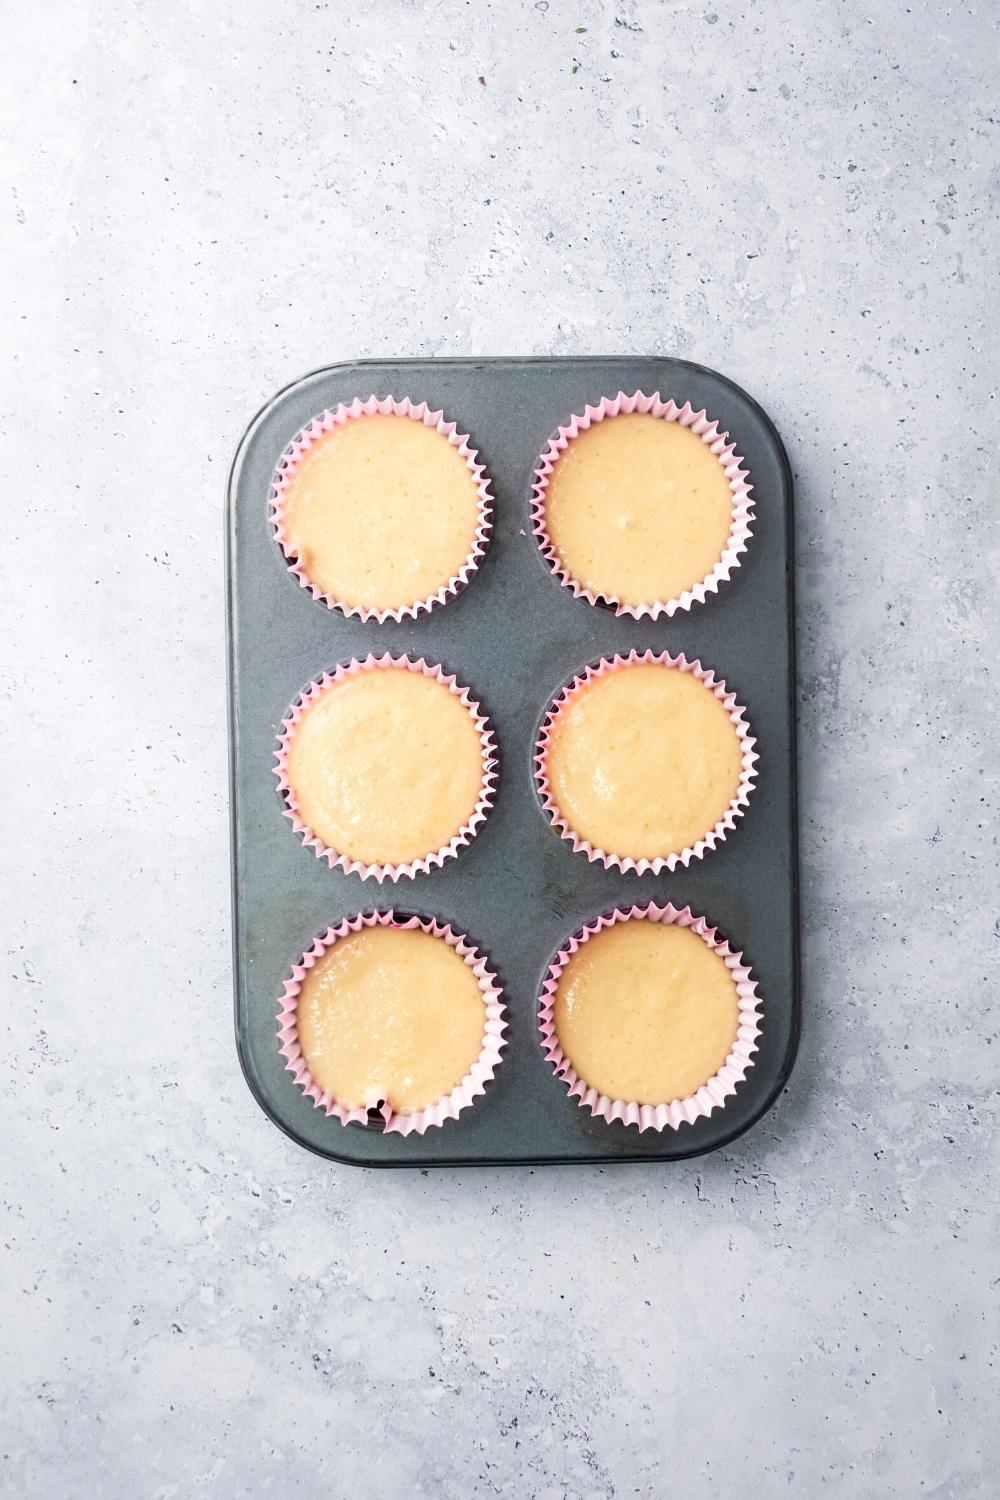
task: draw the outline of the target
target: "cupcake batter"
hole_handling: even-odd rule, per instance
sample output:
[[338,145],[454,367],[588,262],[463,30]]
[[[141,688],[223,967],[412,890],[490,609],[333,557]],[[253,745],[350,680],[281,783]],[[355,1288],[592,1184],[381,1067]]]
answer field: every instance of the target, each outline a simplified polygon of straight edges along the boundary
[[462,1082],[482,1052],[486,1005],[471,966],[443,939],[416,929],[376,926],[351,933],[335,942],[304,978],[298,1005],[298,1031],[303,1053],[314,1081],[336,1102],[348,1108],[372,1108],[384,1100],[398,1113],[409,1113],[436,1103]]
[[369,864],[400,864],[432,854],[445,846],[471,820],[484,786],[481,739],[471,712],[445,684],[404,668],[385,667],[359,672],[332,685],[306,706],[289,742],[286,771],[302,820],[332,851]]
[[629,605],[653,604],[674,598],[704,579],[719,561],[729,539],[733,498],[722,465],[706,444],[687,427],[649,414],[624,414],[596,423],[572,440],[556,462],[545,493],[546,530],[567,573],[596,594]]
[[739,789],[743,754],[738,734],[726,708],[700,680],[680,669],[653,663],[623,665],[585,684],[558,713],[549,744],[547,770],[555,802],[571,830],[604,852],[634,859],[665,857],[691,847],[723,818]]
[[612,1099],[649,1105],[666,1104],[695,1092],[721,1069],[737,1037],[739,1021],[737,987],[723,959],[690,929],[638,917],[601,930],[574,953],[559,978],[553,1017],[561,1049],[585,1083]]
[[403,607],[428,598],[450,582],[470,558],[478,524],[478,489],[467,462],[446,437],[417,420],[404,416],[376,414],[353,418],[323,435],[298,459],[284,493],[283,508],[286,553],[295,553],[313,583],[341,604],[374,610]]

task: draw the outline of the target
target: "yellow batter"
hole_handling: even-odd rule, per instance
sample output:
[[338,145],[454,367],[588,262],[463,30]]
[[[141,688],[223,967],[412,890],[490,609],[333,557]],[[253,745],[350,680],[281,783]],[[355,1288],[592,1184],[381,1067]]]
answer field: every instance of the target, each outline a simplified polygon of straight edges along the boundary
[[430,597],[457,575],[472,551],[478,523],[478,486],[464,458],[446,437],[419,421],[404,416],[376,414],[354,418],[326,433],[299,458],[284,494],[285,550],[296,554],[311,581],[339,603],[374,610],[402,607]]
[[598,848],[623,857],[655,859],[690,848],[722,819],[740,786],[742,754],[739,736],[727,710],[708,687],[690,674],[661,664],[624,665],[584,685],[558,714],[549,745],[547,768],[554,799],[571,830]]
[[404,668],[384,667],[360,672],[332,685],[307,705],[289,741],[286,772],[302,820],[332,851],[369,864],[399,864],[437,852],[472,818],[484,784],[481,739],[471,712],[445,684]]
[[298,1031],[303,1053],[314,1081],[336,1102],[350,1108],[370,1108],[384,1101],[401,1114],[427,1107],[452,1092],[474,1065],[482,1049],[486,1006],[474,972],[445,940],[420,931],[377,926],[363,929],[336,941],[305,977],[298,1004]]
[[554,1007],[555,1028],[562,1049],[583,1081],[611,1099],[653,1105],[669,1103],[693,1093],[721,1069],[737,1037],[739,1022],[737,988],[722,958],[691,930],[639,917],[599,931],[570,958],[559,980]]
[[721,558],[731,529],[732,495],[721,463],[701,439],[679,423],[636,412],[603,420],[574,437],[556,462],[546,493],[545,510],[547,531],[565,570],[594,593],[633,606],[675,598],[707,576]]

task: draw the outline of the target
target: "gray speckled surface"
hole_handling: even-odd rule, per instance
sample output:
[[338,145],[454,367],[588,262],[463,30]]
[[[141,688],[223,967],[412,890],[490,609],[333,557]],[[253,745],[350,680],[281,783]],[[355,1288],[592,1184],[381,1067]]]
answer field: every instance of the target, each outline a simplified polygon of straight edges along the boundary
[[[0,1491],[19,1500],[132,1496],[542,1497],[818,1495],[993,1500],[998,1463],[997,1011],[996,737],[997,539],[995,281],[997,15],[988,6],[596,3],[138,6],[16,3],[0,98],[5,146],[4,446],[17,547],[3,549],[3,593],[12,625],[1,665],[9,789],[5,827],[5,991]],[[235,1065],[230,1009],[221,557],[224,474],[247,417],[280,383],[340,356],[632,351],[673,353],[722,368],[763,401],[790,447],[799,500],[805,1037],[790,1090],[760,1128],[719,1156],[676,1167],[374,1175],[332,1167],[295,1149],[257,1111]]]

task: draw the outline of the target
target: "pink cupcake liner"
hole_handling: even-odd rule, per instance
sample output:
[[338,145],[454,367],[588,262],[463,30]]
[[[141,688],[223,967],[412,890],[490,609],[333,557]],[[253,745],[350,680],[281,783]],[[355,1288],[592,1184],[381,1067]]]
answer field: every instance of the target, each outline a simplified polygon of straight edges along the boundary
[[[745,709],[737,703],[735,694],[728,691],[725,683],[697,660],[688,661],[685,656],[632,650],[628,655],[604,658],[571,680],[555,698],[542,724],[535,751],[535,779],[542,806],[558,833],[592,862],[602,862],[605,868],[657,874],[665,869],[672,872],[681,864],[685,867],[723,842],[745,810],[757,776],[756,740],[750,733]],[[560,809],[548,776],[547,760],[554,727],[561,713],[573,696],[590,682],[622,667],[638,664],[663,665],[689,673],[700,681],[723,703],[737,731],[742,751],[741,774],[737,790],[723,817],[691,847],[652,859],[618,855],[597,847],[574,831]]]
[[[438,868],[469,844],[486,818],[495,798],[498,765],[494,735],[489,721],[466,688],[437,664],[386,653],[380,657],[370,654],[363,660],[354,659],[317,679],[295,700],[282,724],[282,732],[278,739],[273,770],[285,804],[285,815],[308,848],[333,867],[381,882],[388,879],[393,882]],[[438,681],[448,688],[470,712],[479,735],[482,755],[482,779],[480,795],[471,818],[439,849],[417,859],[399,864],[368,864],[332,849],[301,819],[297,796],[288,779],[287,768],[289,749],[297,725],[307,707],[331,687],[356,674],[384,668],[407,670]]]
[[427,1129],[458,1117],[461,1110],[473,1105],[497,1070],[506,1041],[503,1034],[507,1028],[501,991],[484,955],[463,935],[433,919],[372,910],[343,921],[320,935],[292,969],[290,978],[285,980],[279,1003],[278,1024],[279,1049],[294,1080],[313,1104],[344,1124],[367,1123],[374,1111],[364,1108],[349,1108],[336,1102],[312,1078],[298,1039],[297,1010],[304,976],[336,941],[365,927],[386,926],[419,930],[445,940],[474,971],[485,1003],[484,1043],[477,1061],[460,1084],[434,1104],[411,1114],[396,1114],[384,1100],[376,1111],[383,1117],[385,1133],[423,1134]]
[[[682,407],[672,400],[662,401],[658,392],[648,396],[638,391],[629,396],[620,391],[614,399],[605,397],[595,406],[586,405],[582,415],[573,415],[565,426],[560,426],[541,457],[535,474],[532,505],[533,529],[541,551],[560,582],[592,605],[601,602],[614,606],[615,615],[629,615],[637,619],[670,616],[706,599],[739,567],[741,554],[746,551],[754,515],[747,467],[716,421],[709,420],[705,411],[695,411],[688,401]],[[680,423],[701,438],[721,462],[733,497],[730,533],[726,546],[714,568],[698,583],[674,598],[635,605],[623,603],[614,596],[598,594],[587,588],[564,567],[547,529],[545,498],[550,476],[560,455],[578,434],[608,417],[639,412]]]
[[[652,903],[599,916],[574,935],[560,951],[547,973],[540,996],[539,1027],[544,1051],[557,1076],[567,1085],[571,1097],[602,1119],[637,1126],[639,1131],[673,1129],[710,1115],[714,1109],[722,1107],[753,1065],[760,1028],[760,1004],[756,983],[742,953],[734,950],[703,917],[694,915],[689,907],[679,909],[670,904],[662,907]],[[737,988],[739,1023],[737,1037],[721,1069],[695,1092],[685,1098],[654,1106],[610,1099],[580,1078],[559,1045],[554,1022],[555,997],[560,975],[573,954],[600,930],[639,917],[690,928],[725,961]]]
[[[401,400],[391,397],[380,400],[373,395],[364,401],[357,397],[350,405],[341,404],[334,410],[326,410],[307,424],[294,438],[279,461],[272,485],[269,503],[273,530],[293,576],[317,600],[349,617],[380,623],[412,618],[442,605],[464,588],[482,560],[491,528],[492,502],[489,479],[475,449],[470,447],[468,435],[458,433],[456,422],[445,422],[442,411],[431,411],[426,402],[414,403],[408,397]],[[477,484],[478,523],[467,559],[455,575],[434,594],[403,606],[380,610],[347,604],[326,593],[310,579],[304,566],[287,544],[283,516],[285,495],[298,460],[323,435],[355,418],[377,414],[407,416],[439,432],[460,452]]]

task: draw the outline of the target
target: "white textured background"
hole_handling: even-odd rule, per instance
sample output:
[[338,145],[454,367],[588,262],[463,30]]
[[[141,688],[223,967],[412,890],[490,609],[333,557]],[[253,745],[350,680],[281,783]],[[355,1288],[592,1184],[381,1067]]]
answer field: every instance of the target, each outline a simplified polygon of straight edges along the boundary
[[[997,17],[990,4],[586,0],[305,3],[205,0],[7,0],[3,73],[3,533],[4,930],[10,1038],[3,1048],[0,1491],[19,1500],[185,1500],[198,1496],[456,1497],[884,1497],[995,1500],[998,1482],[997,981],[1000,923],[997,850]],[[679,1167],[374,1175],[333,1167],[299,1152],[259,1114],[238,1072],[231,1036],[222,583],[223,479],[242,426],[274,389],[313,367],[355,354],[672,353],[719,366],[763,401],[788,442],[799,498],[805,1035],[792,1086],[766,1122],[724,1154]]]

